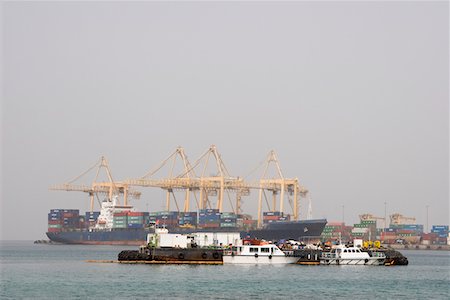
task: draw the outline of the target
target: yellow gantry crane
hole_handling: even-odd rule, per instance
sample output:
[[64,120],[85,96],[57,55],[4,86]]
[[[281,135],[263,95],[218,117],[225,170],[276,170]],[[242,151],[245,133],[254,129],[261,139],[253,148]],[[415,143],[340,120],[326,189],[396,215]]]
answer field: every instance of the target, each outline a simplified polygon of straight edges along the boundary
[[[185,197],[183,211],[187,212],[190,208],[190,194],[193,193],[196,201],[196,205],[198,209],[214,208],[209,197],[217,196],[216,210],[222,211],[225,194],[231,191],[237,192],[237,200],[243,195],[249,194],[245,186],[243,180],[237,177],[231,177],[215,145],[211,145],[192,166],[189,162],[183,148],[179,147],[157,167],[140,178],[126,180],[129,185],[148,187],[158,187],[166,190],[166,210],[170,211],[170,200],[172,196],[178,211],[180,210],[174,191],[185,191]],[[152,178],[156,173],[171,162],[171,167],[169,171],[168,177],[160,179]],[[178,157],[182,163],[182,170],[175,175],[174,169]],[[213,174],[206,174],[211,168],[215,169]],[[238,203],[233,211],[241,208]]]
[[412,217],[406,217],[398,213],[393,213],[395,214],[390,215],[390,223],[394,225],[413,224],[417,223],[416,222],[416,218]]
[[387,222],[386,218],[374,216],[374,215],[368,213],[364,213],[366,214],[359,215],[360,221],[375,221],[382,220],[383,222],[383,228],[387,228]]
[[[106,194],[110,201],[114,195],[123,195],[124,205],[128,207],[128,197],[139,198],[141,193],[130,188],[131,186],[156,187],[163,189],[166,193],[165,210],[170,211],[172,198],[178,211],[190,212],[192,195],[195,200],[197,209],[217,208],[221,213],[224,208],[225,197],[228,197],[231,210],[237,214],[241,213],[242,196],[249,196],[252,189],[259,190],[258,205],[258,226],[262,226],[262,203],[263,195],[266,200],[267,206],[270,211],[285,212],[285,197],[287,199],[292,211],[293,220],[299,220],[300,203],[299,198],[307,195],[308,191],[300,185],[298,178],[285,178],[283,174],[277,157],[274,151],[270,151],[266,159],[259,167],[264,166],[264,171],[259,180],[252,182],[246,181],[241,177],[231,176],[226,167],[220,154],[215,145],[211,145],[193,164],[190,163],[183,148],[179,147],[155,168],[139,178],[117,181],[113,180],[107,160],[103,156],[96,164],[80,175],[64,184],[53,186],[50,190],[79,191],[89,193],[91,202],[91,211],[93,211],[94,201],[94,196],[100,194]],[[79,179],[95,168],[97,169],[95,177],[91,185],[74,184]],[[184,192],[184,204],[181,210],[174,192]],[[107,176],[107,181],[98,182],[99,174],[103,168]],[[167,175],[160,178],[155,178],[165,167],[169,168]],[[273,164],[275,168],[275,176],[269,177],[269,169]],[[272,194],[271,205],[267,199],[266,191]],[[235,194],[235,202],[231,198],[231,193]],[[212,200],[217,197],[216,205]]]
[[[122,182],[116,182],[113,180],[108,162],[106,158],[102,156],[98,162],[81,174],[68,182],[50,187],[50,190],[67,191],[78,191],[88,193],[90,197],[90,211],[93,212],[94,208],[94,197],[100,195],[106,195],[108,200],[111,201],[113,196],[123,195],[124,206],[128,206],[128,198],[140,199],[141,193],[130,188],[128,183]],[[96,174],[91,184],[92,185],[80,184],[76,184],[75,182],[96,168]],[[108,181],[100,182],[98,181],[103,169]]]
[[[303,187],[301,187],[297,178],[285,178],[283,174],[277,157],[275,151],[271,150],[269,153],[265,162],[264,171],[257,187],[252,185],[252,188],[259,188],[258,207],[258,226],[262,226],[262,198],[266,191],[272,192],[272,206],[270,206],[266,198],[266,202],[270,211],[278,211],[284,213],[284,203],[285,195],[287,195],[293,214],[293,220],[299,220],[299,213],[300,205],[299,196],[305,196],[309,192]],[[271,164],[275,165],[276,176],[268,179],[268,171]],[[277,199],[277,195],[280,195],[278,202]],[[277,209],[277,201],[279,205]]]
[[[166,210],[169,211],[172,197],[179,212],[180,208],[176,199],[174,191],[185,191],[185,196],[183,209],[186,213],[190,208],[190,193],[194,195],[197,209],[213,208],[210,197],[217,197],[216,209],[223,212],[225,195],[229,198],[232,211],[237,214],[241,213],[242,196],[249,196],[251,188],[259,190],[258,213],[258,224],[262,226],[262,198],[266,191],[272,192],[272,207],[268,203],[269,210],[284,212],[284,201],[286,194],[293,213],[293,220],[299,220],[299,196],[305,196],[308,192],[305,188],[301,187],[297,178],[285,178],[282,173],[280,165],[274,151],[269,152],[262,177],[258,182],[246,182],[243,178],[230,175],[215,145],[211,145],[193,164],[189,162],[183,148],[179,147],[167,158],[154,169],[140,178],[125,180],[130,185],[146,187],[158,187],[166,190]],[[171,162],[168,177],[159,179],[151,178],[160,170]],[[268,169],[271,164],[275,164],[278,176],[274,178],[268,178]],[[173,171],[178,157],[182,161],[182,170],[177,174]],[[231,200],[230,193],[236,193],[235,203]],[[279,201],[279,207],[276,206]]]

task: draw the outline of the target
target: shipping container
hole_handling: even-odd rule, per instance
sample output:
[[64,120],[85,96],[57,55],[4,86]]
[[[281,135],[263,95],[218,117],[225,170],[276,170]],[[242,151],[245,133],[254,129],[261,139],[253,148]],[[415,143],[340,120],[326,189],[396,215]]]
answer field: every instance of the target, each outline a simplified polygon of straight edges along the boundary
[[113,214],[113,217],[127,217],[127,214],[129,213],[125,212],[117,212]]
[[218,228],[220,227],[220,223],[207,223],[205,224],[201,224],[199,225],[203,228]]
[[281,216],[284,214],[281,212],[277,211],[275,212],[263,212],[263,217],[266,216]]
[[363,220],[359,223],[364,224],[376,224],[376,220]]
[[444,230],[448,231],[449,229],[449,225],[432,225],[432,230]]
[[160,216],[174,216],[178,217],[178,212],[176,211],[160,211],[162,212],[158,212],[157,215]]
[[279,220],[280,216],[263,216],[263,220]]
[[143,224],[128,223],[128,228],[142,228],[143,226]]
[[48,228],[62,228],[62,224],[48,224]]
[[210,214],[214,214],[219,213],[219,210],[217,209],[207,209],[203,210],[200,210],[200,213]]

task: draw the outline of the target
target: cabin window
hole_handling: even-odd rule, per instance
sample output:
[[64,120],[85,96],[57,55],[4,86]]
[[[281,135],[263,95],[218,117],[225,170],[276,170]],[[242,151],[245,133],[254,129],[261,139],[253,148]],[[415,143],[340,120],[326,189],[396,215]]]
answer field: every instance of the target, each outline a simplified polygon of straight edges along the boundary
[[354,254],[356,252],[353,248],[352,251]]
[[269,251],[270,253],[269,248],[261,248],[261,253],[269,253]]
[[258,248],[252,247],[250,249],[250,253],[257,253],[258,252]]
[[344,249],[344,253],[347,253],[347,249]]

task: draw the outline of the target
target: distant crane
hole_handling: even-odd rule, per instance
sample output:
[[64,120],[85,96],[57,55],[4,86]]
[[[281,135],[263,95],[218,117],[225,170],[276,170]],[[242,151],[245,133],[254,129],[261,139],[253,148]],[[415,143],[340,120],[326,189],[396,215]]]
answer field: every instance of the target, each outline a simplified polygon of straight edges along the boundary
[[[141,193],[130,188],[128,184],[123,182],[116,182],[113,180],[108,162],[106,158],[102,156],[98,162],[78,176],[68,182],[50,187],[50,190],[69,191],[78,191],[88,193],[90,197],[90,211],[93,212],[94,208],[94,196],[98,196],[100,194],[107,196],[108,201],[112,201],[112,197],[115,196],[123,195],[124,202],[124,206],[128,206],[128,198],[140,199]],[[95,176],[91,184],[92,185],[80,184],[75,184],[75,182],[90,172],[96,168]],[[103,169],[108,181],[104,182],[98,182],[99,176]]]
[[414,224],[416,223],[416,218],[412,217],[406,217],[402,215],[399,213],[395,213],[391,215],[390,216],[390,220],[391,224],[395,225]]
[[383,228],[387,228],[386,219],[381,217],[378,217],[368,213],[360,215],[359,216],[360,220],[363,221],[373,221],[382,220],[383,222]]

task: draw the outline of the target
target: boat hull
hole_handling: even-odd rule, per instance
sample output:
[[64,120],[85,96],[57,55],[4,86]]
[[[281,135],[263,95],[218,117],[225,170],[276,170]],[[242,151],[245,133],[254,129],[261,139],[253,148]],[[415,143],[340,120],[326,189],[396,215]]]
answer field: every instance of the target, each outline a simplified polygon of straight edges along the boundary
[[[147,234],[155,232],[151,229],[146,229],[142,228],[136,229],[129,228],[127,229],[119,229],[91,231],[87,230],[79,231],[48,232],[46,233],[49,239],[54,242],[66,244],[112,245],[141,245],[146,243]],[[292,222],[274,223],[262,229],[249,231],[243,231],[235,228],[234,231],[240,232],[242,238],[248,237],[276,241],[284,239],[306,240],[319,237],[328,221],[321,219],[319,220],[308,220]],[[181,228],[169,228],[169,233],[175,233],[212,232],[230,232],[230,228],[191,229]]]
[[237,255],[233,256],[229,255],[223,255],[223,263],[226,264],[292,264],[297,263],[298,257],[279,256],[261,256],[256,257],[253,255]]
[[351,259],[327,258],[321,258],[320,260],[320,264],[327,265],[384,265],[386,259],[382,258],[376,258],[370,257],[372,258],[364,258],[366,259],[360,258]]
[[290,239],[300,241],[305,241],[313,239],[320,239],[320,235],[321,235],[324,228],[327,223],[327,219],[317,219],[315,220],[304,220],[289,222],[277,222],[268,224],[266,228],[242,232],[241,237],[244,238],[248,237],[256,239],[262,239],[274,241],[278,241],[284,239]]
[[143,244],[146,242],[147,234],[152,233],[152,231],[143,229],[132,229],[128,230],[97,231],[87,231],[59,232],[46,232],[47,235],[50,240],[57,243],[68,244],[104,245],[133,245],[138,246]]

